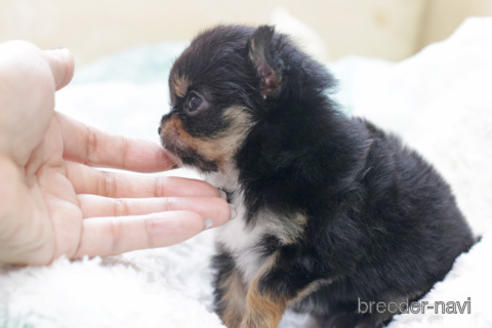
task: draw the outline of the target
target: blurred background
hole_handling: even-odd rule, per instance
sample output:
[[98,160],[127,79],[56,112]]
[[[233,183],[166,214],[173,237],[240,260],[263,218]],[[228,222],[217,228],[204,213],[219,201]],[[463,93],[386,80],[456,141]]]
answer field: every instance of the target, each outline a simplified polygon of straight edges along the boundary
[[[118,0],[0,0],[0,41],[11,39],[25,39],[33,42],[44,48],[67,46],[74,52],[78,65],[85,64],[99,57],[137,46],[163,42],[188,40],[199,31],[209,26],[220,23],[244,23],[248,24],[275,23],[284,31],[294,30],[303,43],[317,45],[310,51],[323,60],[335,60],[346,55],[358,55],[389,60],[401,60],[417,52],[428,44],[446,38],[468,16],[492,15],[492,0],[363,0],[283,1],[251,0],[247,1],[229,0],[199,0],[191,1],[157,0],[124,1]],[[306,32],[303,27],[315,31],[316,35]]]

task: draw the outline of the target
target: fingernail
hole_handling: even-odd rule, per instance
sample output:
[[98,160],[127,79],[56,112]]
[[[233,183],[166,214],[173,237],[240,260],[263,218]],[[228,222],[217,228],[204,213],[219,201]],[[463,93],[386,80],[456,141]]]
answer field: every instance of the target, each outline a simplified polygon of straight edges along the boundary
[[208,229],[212,227],[213,226],[213,222],[212,219],[208,218],[205,218],[204,222],[205,224],[205,229]]

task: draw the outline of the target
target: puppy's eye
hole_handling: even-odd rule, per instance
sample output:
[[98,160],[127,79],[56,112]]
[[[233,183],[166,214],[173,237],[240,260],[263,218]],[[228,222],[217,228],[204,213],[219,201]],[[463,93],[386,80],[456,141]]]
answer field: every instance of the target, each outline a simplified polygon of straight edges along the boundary
[[199,111],[204,107],[204,101],[202,97],[193,91],[188,97],[185,104],[185,111],[190,114],[194,114]]

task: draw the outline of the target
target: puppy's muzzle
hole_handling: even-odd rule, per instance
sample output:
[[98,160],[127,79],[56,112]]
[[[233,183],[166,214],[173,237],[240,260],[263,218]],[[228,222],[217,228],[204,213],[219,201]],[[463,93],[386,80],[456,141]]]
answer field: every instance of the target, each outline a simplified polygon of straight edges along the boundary
[[182,143],[180,140],[180,133],[173,121],[179,118],[172,118],[172,114],[167,114],[162,117],[160,125],[158,128],[158,132],[162,146],[167,150],[177,156],[179,152],[180,144]]

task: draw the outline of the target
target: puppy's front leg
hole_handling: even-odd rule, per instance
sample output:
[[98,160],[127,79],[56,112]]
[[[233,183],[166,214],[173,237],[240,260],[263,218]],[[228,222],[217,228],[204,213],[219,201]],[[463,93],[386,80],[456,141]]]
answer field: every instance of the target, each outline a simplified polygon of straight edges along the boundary
[[218,313],[225,324],[228,328],[238,328],[244,316],[245,308],[246,289],[244,285],[237,269],[234,269],[226,280],[221,284],[220,288],[222,288],[221,295],[216,302],[221,309]]
[[215,309],[224,323],[229,328],[239,328],[244,316],[246,309],[246,300],[247,290],[240,273],[237,268],[234,260],[231,254],[219,248],[220,253],[216,255],[213,260],[213,265],[217,270],[214,283],[215,287]]
[[286,259],[280,251],[270,256],[249,285],[246,300],[246,313],[241,324],[241,328],[276,328],[278,325],[288,305],[301,299],[311,293],[320,285],[328,280],[320,279],[316,279],[307,271],[292,266],[286,263],[293,263],[292,258]]
[[258,276],[253,280],[248,289],[246,301],[246,314],[241,324],[241,328],[276,328],[280,321],[289,301],[287,295],[276,295],[270,288],[260,289],[260,281],[263,276]]

